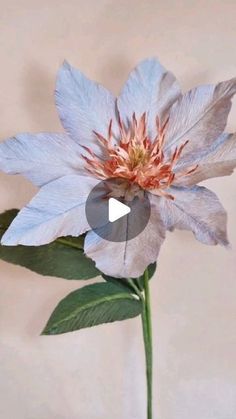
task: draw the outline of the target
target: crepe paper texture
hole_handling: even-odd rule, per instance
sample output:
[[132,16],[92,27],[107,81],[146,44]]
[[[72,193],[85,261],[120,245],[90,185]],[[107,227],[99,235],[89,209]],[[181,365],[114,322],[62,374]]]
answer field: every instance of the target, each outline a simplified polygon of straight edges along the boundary
[[[40,189],[34,198],[20,211],[9,211],[1,215],[1,244],[0,257],[12,263],[20,264],[45,275],[52,275],[70,279],[88,279],[101,274],[105,282],[89,285],[74,292],[61,301],[53,313],[43,333],[48,334],[64,333],[103,323],[126,319],[141,315],[142,319],[146,358],[147,392],[147,418],[152,419],[152,337],[149,281],[155,270],[158,256],[167,232],[176,229],[184,229],[192,231],[196,238],[204,244],[228,246],[227,229],[227,214],[215,193],[198,184],[207,179],[231,174],[236,165],[236,134],[224,132],[231,107],[231,100],[236,91],[236,78],[213,85],[202,85],[183,93],[174,75],[165,69],[155,57],[143,61],[131,72],[118,98],[101,85],[90,80],[77,69],[65,62],[59,70],[56,83],[55,100],[64,133],[18,134],[0,144],[0,170],[10,174],[22,174]],[[150,218],[146,228],[135,238],[122,242],[110,242],[98,236],[88,224],[85,209],[87,198],[90,192],[99,182],[112,178],[120,180],[118,196],[132,199],[143,194],[147,194],[151,205]]]

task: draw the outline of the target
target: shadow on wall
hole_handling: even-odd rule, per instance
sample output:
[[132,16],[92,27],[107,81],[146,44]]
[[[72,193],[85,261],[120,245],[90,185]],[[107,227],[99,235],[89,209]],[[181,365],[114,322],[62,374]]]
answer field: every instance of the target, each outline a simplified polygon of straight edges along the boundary
[[[49,73],[48,70],[35,61],[25,70],[23,81],[24,85],[22,103],[26,112],[29,114],[29,119],[31,122],[27,128],[26,126],[26,131],[39,132],[49,131],[54,132],[61,132],[63,128],[60,123],[55,104],[54,97],[54,92],[57,72],[56,68],[54,73]],[[108,57],[105,63],[103,63],[94,79],[102,84],[107,88],[111,90],[114,94],[118,94],[122,86],[126,79],[128,74],[136,63],[132,64],[125,57],[117,57],[117,55],[113,57]],[[79,68],[82,72],[83,72],[83,68]],[[89,77],[86,73],[85,75]]]
[[118,95],[130,72],[134,67],[138,63],[132,63],[127,57],[123,56],[116,56],[118,55],[112,57],[108,57],[106,61],[101,68],[101,69],[97,76],[97,81],[101,82],[104,86],[112,91],[116,95]]
[[31,129],[38,132],[51,131],[57,132],[58,131],[62,131],[54,102],[54,93],[56,73],[55,74],[51,74],[37,62],[33,62],[25,71],[23,82],[24,84],[22,103],[26,112],[28,112],[30,121],[32,121],[29,127]]
[[[24,131],[41,132],[47,131],[54,132],[59,132],[63,131],[57,112],[54,99],[54,93],[57,70],[55,67],[55,73],[51,73],[37,62],[32,62],[25,71],[23,81],[24,85],[22,103],[26,112],[28,113],[30,122]],[[108,57],[106,61],[100,67],[93,79],[95,79],[109,89],[116,95],[118,95],[130,72],[139,62],[131,62],[126,55],[117,56],[117,54],[112,57]],[[200,84],[204,84],[209,82],[208,76],[208,72],[202,72],[195,75],[190,75],[186,69],[184,76],[179,77],[184,91]],[[83,72],[83,68],[79,69]]]
[[210,75],[208,71],[197,72],[195,75],[192,71],[190,75],[190,73],[188,69],[184,69],[183,75],[178,76],[176,73],[175,75],[179,81],[181,85],[183,92],[185,92],[197,86],[212,83],[210,82],[211,78]]

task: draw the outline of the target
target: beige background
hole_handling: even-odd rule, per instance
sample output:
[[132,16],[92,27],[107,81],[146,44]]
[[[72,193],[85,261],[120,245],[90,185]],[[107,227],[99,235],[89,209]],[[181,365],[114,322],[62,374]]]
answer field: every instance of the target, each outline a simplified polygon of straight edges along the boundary
[[[117,93],[130,70],[141,58],[158,55],[162,62],[176,74],[185,89],[199,83],[214,82],[236,76],[235,30],[236,12],[236,0],[174,0],[149,1],[119,0],[53,0],[0,0],[0,47],[1,67],[0,90],[0,139],[22,131],[61,131],[53,101],[54,78],[59,65],[66,58],[92,78],[99,80]],[[56,303],[69,292],[84,283],[39,276],[24,269],[0,262],[0,366],[0,418],[6,419],[145,419],[144,359],[139,319],[132,320],[56,337],[39,337],[40,332]],[[234,177],[207,182],[221,199],[229,213],[229,232],[233,251],[207,247],[195,241],[190,233],[180,232],[170,234],[162,250],[157,275],[152,281],[152,292],[154,327],[155,380],[154,395],[155,419],[236,419],[236,338],[235,334],[236,312],[236,193]],[[34,188],[24,179],[0,174],[0,210],[22,206],[34,194]],[[229,123],[229,129],[236,130],[236,107],[234,106]]]

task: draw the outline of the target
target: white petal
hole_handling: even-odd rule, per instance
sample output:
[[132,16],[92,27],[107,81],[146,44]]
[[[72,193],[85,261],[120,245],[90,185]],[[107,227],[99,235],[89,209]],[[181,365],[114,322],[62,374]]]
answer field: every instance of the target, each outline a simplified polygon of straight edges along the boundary
[[132,119],[134,111],[137,118],[139,118],[145,111],[148,117],[148,126],[149,134],[151,137],[156,135],[156,117],[159,116],[160,120],[164,122],[170,107],[181,94],[180,87],[173,74],[169,72],[161,65],[157,59],[152,58],[143,61],[131,72],[127,81],[118,99],[117,104],[121,117],[125,124]]
[[174,182],[175,185],[186,186],[191,186],[210,178],[215,177],[231,175],[236,165],[236,134],[222,134],[213,144],[212,146],[202,152],[194,153],[189,159],[181,159],[175,169],[176,173],[187,171],[191,167],[198,165],[197,169],[192,173],[188,175],[180,177]]
[[98,153],[102,152],[93,130],[106,137],[107,137],[110,120],[112,119],[113,123],[113,131],[117,135],[117,124],[115,112],[116,101],[114,96],[109,91],[99,84],[92,81],[85,77],[82,73],[65,62],[58,72],[55,95],[56,103],[61,121],[64,127],[74,140],[80,144],[90,147]]
[[61,134],[46,133],[32,134],[25,133],[17,135],[1,143],[0,144],[0,170],[10,174],[22,174],[36,185],[40,186],[65,175],[74,173],[83,172],[83,162],[81,156],[82,149],[67,135]]
[[[158,197],[151,196],[151,214],[149,222],[143,232],[133,239],[122,242],[113,242],[105,240],[100,237],[93,231],[88,232],[86,236],[84,248],[87,256],[93,259],[96,263],[97,268],[106,274],[115,277],[136,277],[141,276],[148,265],[156,261],[158,256],[161,245],[165,237],[165,229],[160,215],[159,208],[160,198]],[[127,233],[128,231],[128,225],[125,226]]]
[[187,230],[191,230],[198,240],[206,244],[213,245],[220,244],[226,246],[228,245],[227,232],[227,215],[216,195],[211,191],[206,188],[197,186],[190,188],[181,188],[175,187],[169,188],[168,192],[176,198],[173,201],[162,197],[161,207],[164,223],[167,229],[172,230],[175,228]]
[[165,139],[165,151],[172,152],[176,146],[179,146],[188,140],[189,142],[182,152],[182,156],[189,154],[195,151],[199,151],[213,143],[224,130],[229,112],[231,108],[231,98],[236,92],[236,78],[214,85],[206,85],[197,87],[183,95],[171,108],[169,121]]
[[85,205],[87,197],[92,188],[99,182],[97,180],[89,177],[74,175],[69,175],[49,183],[42,187],[38,193],[27,206],[22,209],[14,220],[5,234],[3,235],[1,243],[4,245],[32,245],[34,246],[46,244],[54,240],[58,237],[67,235],[78,236],[86,231],[90,230],[85,213]]

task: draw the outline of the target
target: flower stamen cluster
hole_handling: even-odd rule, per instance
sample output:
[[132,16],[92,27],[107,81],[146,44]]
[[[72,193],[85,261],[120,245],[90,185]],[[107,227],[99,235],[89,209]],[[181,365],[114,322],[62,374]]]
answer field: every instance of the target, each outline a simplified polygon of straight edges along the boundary
[[[134,113],[131,121],[127,129],[119,116],[119,141],[114,142],[114,137],[112,131],[112,119],[109,124],[107,138],[96,132],[94,132],[105,154],[105,159],[103,160],[99,157],[88,147],[83,148],[89,153],[90,157],[82,155],[86,162],[88,172],[101,179],[121,178],[126,180],[131,184],[135,184],[144,190],[152,190],[152,193],[172,199],[174,197],[165,191],[173,182],[177,175],[174,171],[174,168],[181,155],[182,151],[189,141],[185,141],[181,146],[175,148],[174,152],[169,157],[165,156],[164,147],[166,130],[168,125],[168,118],[162,126],[158,117],[156,119],[156,128],[157,134],[152,141],[147,134],[147,118],[145,112],[138,121]],[[196,170],[196,166],[178,176],[185,176]]]

